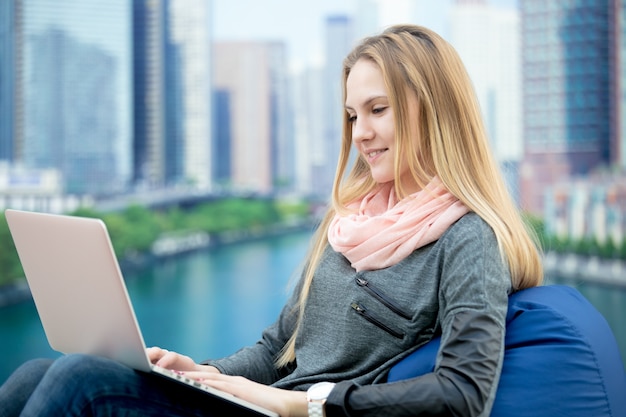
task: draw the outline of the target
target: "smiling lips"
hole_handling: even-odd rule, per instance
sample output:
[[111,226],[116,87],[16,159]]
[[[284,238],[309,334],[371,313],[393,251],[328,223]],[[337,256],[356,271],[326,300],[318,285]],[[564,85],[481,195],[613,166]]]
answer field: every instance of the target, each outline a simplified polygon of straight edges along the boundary
[[386,151],[388,149],[378,149],[380,150],[375,150],[367,152],[366,154],[370,160],[375,158],[378,155]]

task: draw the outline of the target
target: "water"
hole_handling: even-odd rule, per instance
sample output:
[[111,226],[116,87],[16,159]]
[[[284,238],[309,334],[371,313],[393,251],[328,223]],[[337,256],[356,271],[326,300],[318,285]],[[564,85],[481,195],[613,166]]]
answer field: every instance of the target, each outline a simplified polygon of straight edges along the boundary
[[626,368],[626,327],[623,322],[626,318],[626,286],[618,287],[600,283],[567,280],[556,277],[548,278],[546,283],[562,284],[571,286],[575,288],[602,314],[609,324],[618,343],[625,368]]
[[[140,271],[126,273],[128,289],[147,346],[155,345],[186,354],[198,361],[228,355],[240,347],[256,342],[264,328],[275,320],[289,293],[289,282],[299,268],[309,243],[310,233],[299,233],[292,235],[230,245],[194,253],[164,261]],[[0,383],[21,363],[33,357],[55,357],[59,355],[49,348],[32,301],[0,310]],[[574,286],[597,307],[610,324],[620,345],[622,357],[626,359],[626,328],[622,322],[626,314],[626,290],[594,284],[550,279],[551,283],[561,283]]]
[[[128,291],[147,346],[159,346],[189,355],[197,361],[225,356],[244,346],[256,342],[264,328],[274,321],[287,298],[295,272],[299,270],[310,240],[310,233],[298,233],[290,235],[224,246],[162,261],[141,271],[125,273]],[[33,303],[28,302],[0,309],[0,382],[4,381],[19,364],[33,357],[56,357],[60,355],[50,349]]]

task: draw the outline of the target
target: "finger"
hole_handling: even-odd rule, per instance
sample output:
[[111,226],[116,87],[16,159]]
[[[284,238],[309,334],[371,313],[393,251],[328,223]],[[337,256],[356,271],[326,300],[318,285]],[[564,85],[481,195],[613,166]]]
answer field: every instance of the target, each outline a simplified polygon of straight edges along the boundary
[[221,374],[219,372],[209,371],[182,371],[181,374],[191,379],[204,382],[210,380],[220,380],[226,382],[232,382],[239,377],[235,377]]
[[179,359],[179,353],[173,352],[163,349],[162,355],[156,363],[156,365],[168,369],[172,369],[177,367],[177,363]]
[[146,349],[147,354],[151,362],[153,363],[159,360],[159,359],[168,351],[159,347],[150,347]]

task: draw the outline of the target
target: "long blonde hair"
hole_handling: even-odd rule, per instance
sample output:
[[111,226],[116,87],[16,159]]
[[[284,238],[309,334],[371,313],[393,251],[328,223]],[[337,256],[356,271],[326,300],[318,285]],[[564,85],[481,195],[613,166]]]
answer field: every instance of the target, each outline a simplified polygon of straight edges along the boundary
[[[374,62],[382,72],[395,122],[395,178],[399,178],[401,155],[409,155],[408,166],[414,180],[422,188],[437,175],[449,191],[490,225],[496,236],[502,257],[508,264],[511,276],[512,286],[515,290],[540,285],[543,279],[543,271],[536,238],[527,227],[508,191],[497,163],[491,152],[474,90],[466,70],[454,48],[437,34],[423,27],[411,25],[397,25],[389,28],[379,35],[366,38],[345,58],[343,66],[343,95],[345,101],[347,77],[357,61],[364,59]],[[332,194],[332,202],[314,236],[305,271],[298,306],[298,325],[301,320],[313,277],[323,252],[328,245],[327,230],[336,213],[345,213],[347,204],[361,198],[376,186],[365,160],[359,155],[346,176],[352,145],[352,127],[344,111],[342,143]],[[295,359],[295,342],[298,326],[277,361],[277,366],[284,366]],[[418,106],[417,135],[410,135],[409,102],[411,97],[416,97]],[[396,193],[401,198],[406,196],[399,181],[395,181]]]

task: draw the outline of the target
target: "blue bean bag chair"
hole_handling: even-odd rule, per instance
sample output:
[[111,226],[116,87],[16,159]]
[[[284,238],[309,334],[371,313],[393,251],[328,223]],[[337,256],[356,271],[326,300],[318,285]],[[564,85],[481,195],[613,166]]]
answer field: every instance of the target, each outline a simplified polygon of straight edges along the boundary
[[[602,416],[626,417],[626,375],[616,340],[604,317],[574,288],[560,285],[547,285],[523,290],[510,295],[505,342],[505,355],[502,372],[491,416],[496,417],[598,417]],[[433,371],[440,342],[438,337],[394,366],[387,377],[389,382],[415,377]]]

